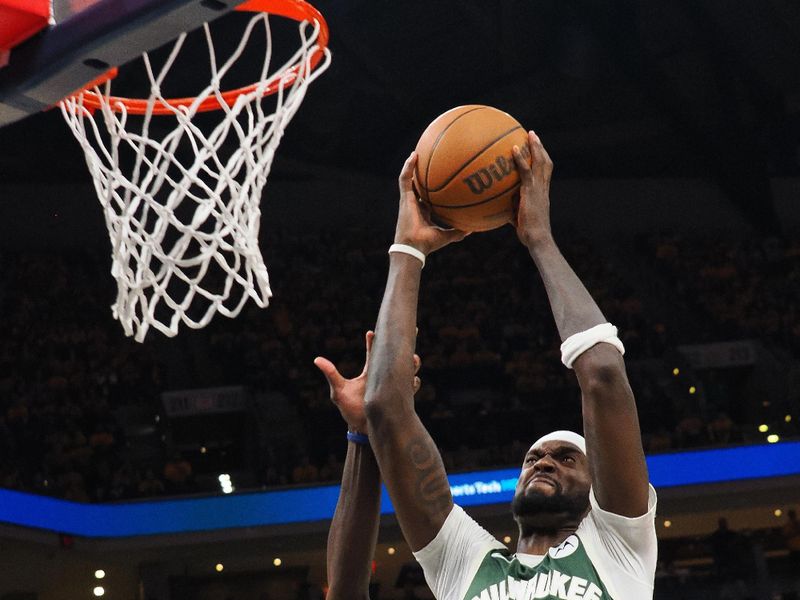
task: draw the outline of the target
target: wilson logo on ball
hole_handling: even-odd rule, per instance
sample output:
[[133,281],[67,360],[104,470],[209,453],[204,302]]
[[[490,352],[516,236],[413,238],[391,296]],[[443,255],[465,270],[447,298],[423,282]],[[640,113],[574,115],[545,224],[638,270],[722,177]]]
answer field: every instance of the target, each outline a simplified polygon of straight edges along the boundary
[[[497,157],[493,163],[470,174],[463,181],[474,195],[479,195],[490,188],[494,183],[502,181],[515,170],[513,159],[502,155]],[[521,150],[524,157],[528,158],[530,153],[527,147],[522,147]]]

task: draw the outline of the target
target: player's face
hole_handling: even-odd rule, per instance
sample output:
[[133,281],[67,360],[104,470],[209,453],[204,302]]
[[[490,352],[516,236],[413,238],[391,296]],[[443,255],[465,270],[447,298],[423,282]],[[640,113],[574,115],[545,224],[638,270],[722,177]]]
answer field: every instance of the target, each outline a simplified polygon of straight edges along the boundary
[[586,456],[573,444],[561,441],[550,441],[531,448],[525,455],[512,506],[515,518],[522,518],[526,519],[551,516],[555,519],[580,517],[588,508],[588,498],[591,482]]

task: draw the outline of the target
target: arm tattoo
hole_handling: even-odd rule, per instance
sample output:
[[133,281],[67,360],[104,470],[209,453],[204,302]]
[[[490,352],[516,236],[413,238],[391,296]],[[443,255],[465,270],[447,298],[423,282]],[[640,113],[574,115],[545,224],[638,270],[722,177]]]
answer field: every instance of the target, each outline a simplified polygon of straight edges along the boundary
[[449,486],[440,457],[433,442],[426,436],[420,436],[411,440],[407,446],[407,453],[410,458],[415,470],[415,494],[418,500],[429,507],[431,513],[449,511],[451,499]]

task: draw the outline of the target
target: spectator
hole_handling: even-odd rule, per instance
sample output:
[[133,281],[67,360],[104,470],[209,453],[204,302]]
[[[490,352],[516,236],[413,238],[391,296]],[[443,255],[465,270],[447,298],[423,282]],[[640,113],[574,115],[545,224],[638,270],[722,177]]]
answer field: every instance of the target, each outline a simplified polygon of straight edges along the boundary
[[791,563],[800,571],[800,522],[794,509],[787,510],[787,522],[781,527],[781,533],[785,546],[789,550]]
[[717,530],[711,534],[709,541],[714,561],[715,572],[722,587],[721,598],[742,599],[746,590],[745,578],[751,571],[751,554],[748,542],[740,533],[732,531],[728,526],[727,518],[719,518]]
[[319,478],[318,468],[312,464],[308,455],[304,454],[300,459],[299,464],[292,470],[292,481],[295,483],[311,483],[317,481]]
[[731,441],[733,436],[734,424],[730,417],[724,412],[719,412],[713,420],[708,424],[708,434],[710,442],[716,445],[726,445]]
[[[156,396],[181,376],[170,379],[151,352],[125,338],[108,315],[108,299],[114,296],[105,266],[86,256],[20,254],[0,257],[0,325],[5,333],[0,349],[0,484],[39,493],[64,494],[67,489],[59,484],[69,472],[70,494],[98,501],[139,495],[137,472],[145,472],[147,464],[125,466],[125,428],[140,425],[116,421],[129,405],[157,412]],[[416,405],[423,420],[441,442],[444,459],[464,470],[503,463],[507,449],[493,441],[503,435],[507,445],[520,436],[513,428],[533,417],[517,407],[536,404],[541,427],[558,426],[563,403],[579,399],[573,382],[558,373],[558,341],[537,316],[547,300],[538,282],[508,275],[527,257],[502,239],[507,229],[471,237],[458,251],[438,258],[427,267],[451,273],[453,277],[432,277],[418,316],[424,383]],[[367,316],[377,311],[368,294],[352,294],[352,289],[379,289],[375,274],[385,259],[385,247],[370,243],[361,230],[309,235],[280,233],[266,240],[274,281],[291,281],[265,312],[248,305],[238,319],[213,321],[204,331],[191,332],[194,356],[174,357],[177,373],[191,373],[210,385],[235,383],[292,397],[303,424],[297,428],[298,442],[317,458],[327,455],[330,419],[318,409],[328,405],[308,356],[308,348],[334,353],[340,366],[359,365],[362,355],[359,345]],[[800,292],[800,240],[769,238],[723,240],[654,236],[637,246],[651,277],[671,292],[668,299],[647,296],[647,283],[620,276],[627,271],[585,241],[573,239],[567,250],[594,295],[608,308],[608,319],[617,323],[631,359],[654,364],[677,343],[727,340],[751,336],[777,348],[776,356],[800,357],[800,311],[793,305]],[[664,385],[649,371],[630,381],[641,398],[642,431],[648,452],[746,441],[753,424],[767,423],[783,439],[797,434],[799,386],[791,385],[791,364],[784,393],[767,411],[736,368],[700,374],[704,381],[687,404],[684,380],[668,376],[675,387]],[[283,456],[265,461],[259,480],[268,485],[292,483],[297,460]],[[191,464],[188,476],[176,474],[177,482],[162,481],[170,494],[191,491]],[[511,430],[500,431],[496,424],[507,410],[514,413]],[[484,396],[480,386],[497,381],[501,398]],[[312,479],[331,477],[338,467],[325,463]],[[463,427],[469,434],[469,448],[458,448],[465,436],[451,434]],[[325,271],[338,273],[335,285],[319,275]],[[312,249],[320,242],[330,250],[322,257]],[[472,417],[480,410],[482,429]],[[201,354],[216,357],[200,364]]]
[[124,463],[114,471],[111,479],[111,483],[109,491],[109,499],[114,500],[118,500],[133,497],[135,490],[130,464]]
[[697,413],[691,412],[682,418],[678,423],[676,431],[679,446],[684,448],[701,446],[707,444],[706,429],[706,424],[701,417]]
[[326,461],[320,469],[319,472],[319,477],[320,481],[340,481],[344,466],[342,462],[336,455],[336,454],[332,452],[328,454]]
[[154,470],[148,467],[138,485],[138,494],[143,497],[157,496],[165,493],[165,486],[163,482],[155,476]]
[[166,482],[167,488],[171,493],[180,492],[184,492],[189,489],[193,472],[191,463],[182,456],[180,452],[175,452],[170,460],[165,465],[163,471],[163,477]]

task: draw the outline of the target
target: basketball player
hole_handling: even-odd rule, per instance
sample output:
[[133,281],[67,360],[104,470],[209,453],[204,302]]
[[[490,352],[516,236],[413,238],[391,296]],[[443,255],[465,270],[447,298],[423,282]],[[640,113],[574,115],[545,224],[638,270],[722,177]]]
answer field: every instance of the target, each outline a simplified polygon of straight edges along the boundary
[[[640,600],[652,598],[657,551],[654,524],[656,496],[648,480],[635,403],[624,368],[622,343],[584,286],[563,257],[553,239],[549,221],[549,187],[553,164],[537,136],[531,132],[528,139],[531,152],[530,166],[515,146],[514,158],[521,175],[521,195],[515,225],[519,239],[526,246],[543,281],[561,339],[563,364],[575,370],[582,393],[584,438],[573,432],[554,432],[535,441],[524,457],[511,509],[520,531],[516,554],[509,551],[454,504],[439,451],[414,410],[415,328],[420,278],[426,255],[464,237],[465,233],[433,227],[413,192],[411,182],[416,156],[411,154],[400,175],[400,205],[386,288],[377,323],[367,377],[364,408],[371,447],[391,497],[403,534],[425,572],[426,580],[438,600],[482,600],[548,598],[575,600]],[[342,494],[355,491],[352,479]],[[360,436],[353,443],[368,442]]]

